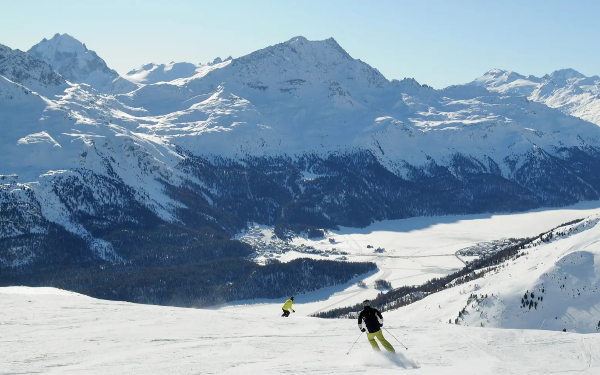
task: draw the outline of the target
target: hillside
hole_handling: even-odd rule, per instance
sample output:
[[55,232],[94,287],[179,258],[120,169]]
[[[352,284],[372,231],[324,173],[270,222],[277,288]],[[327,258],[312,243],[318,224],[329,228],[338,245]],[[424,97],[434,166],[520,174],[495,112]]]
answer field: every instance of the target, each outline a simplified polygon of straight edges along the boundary
[[600,238],[599,216],[595,215],[580,222],[562,227],[547,233],[521,250],[518,256],[501,264],[485,276],[431,295],[411,305],[401,308],[393,315],[404,321],[417,322],[439,322],[481,327],[532,329],[586,333],[595,333],[600,331],[599,299],[600,271],[598,264],[600,257],[600,249],[597,244]]

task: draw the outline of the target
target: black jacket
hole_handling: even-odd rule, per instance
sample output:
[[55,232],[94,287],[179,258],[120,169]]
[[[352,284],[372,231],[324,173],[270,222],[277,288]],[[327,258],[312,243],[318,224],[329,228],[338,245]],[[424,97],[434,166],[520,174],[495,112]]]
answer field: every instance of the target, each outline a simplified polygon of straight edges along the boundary
[[358,324],[362,329],[362,321],[364,320],[366,326],[369,333],[374,333],[380,330],[383,322],[383,318],[381,312],[378,310],[369,306],[365,306],[359,315],[358,320]]

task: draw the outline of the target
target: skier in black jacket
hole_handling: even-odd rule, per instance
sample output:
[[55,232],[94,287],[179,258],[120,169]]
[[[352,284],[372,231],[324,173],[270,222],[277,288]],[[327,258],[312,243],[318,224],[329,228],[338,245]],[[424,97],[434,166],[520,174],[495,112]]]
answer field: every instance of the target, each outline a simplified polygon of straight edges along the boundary
[[[370,343],[374,350],[380,351],[379,346],[375,340],[376,336],[386,350],[391,352],[395,352],[395,350],[391,344],[385,339],[380,328],[383,326],[383,318],[381,312],[375,308],[371,308],[369,300],[365,300],[363,303],[364,308],[359,315],[358,322],[359,329],[363,332],[367,329],[368,331],[367,336]],[[363,328],[363,320],[367,328]]]

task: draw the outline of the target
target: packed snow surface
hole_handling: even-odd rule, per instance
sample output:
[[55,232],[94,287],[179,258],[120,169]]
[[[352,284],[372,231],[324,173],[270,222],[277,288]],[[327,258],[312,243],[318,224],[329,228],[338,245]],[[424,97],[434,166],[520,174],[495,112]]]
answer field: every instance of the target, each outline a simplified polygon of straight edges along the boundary
[[[329,320],[292,315],[286,319],[279,317],[278,310],[267,314],[248,311],[243,313],[153,306],[99,300],[50,288],[9,287],[0,289],[0,322],[2,327],[0,373],[155,374],[358,374],[366,373],[395,374],[401,369],[417,374],[537,374],[576,372],[583,374],[597,374],[600,370],[600,334],[586,335],[556,332],[493,329],[422,323],[399,324],[397,318],[386,317],[384,334],[397,351],[393,356],[372,352],[364,334],[359,333],[355,320]],[[391,335],[410,349],[405,350]],[[356,345],[347,353],[358,338]]]

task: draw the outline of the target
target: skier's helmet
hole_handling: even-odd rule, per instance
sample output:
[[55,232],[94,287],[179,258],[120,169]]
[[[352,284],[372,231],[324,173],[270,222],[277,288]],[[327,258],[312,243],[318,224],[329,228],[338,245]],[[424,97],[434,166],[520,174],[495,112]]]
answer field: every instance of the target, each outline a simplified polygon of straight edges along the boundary
[[370,301],[368,299],[363,301],[363,306],[366,307],[371,305]]
[[294,300],[294,296],[292,296],[289,298],[293,301]]

